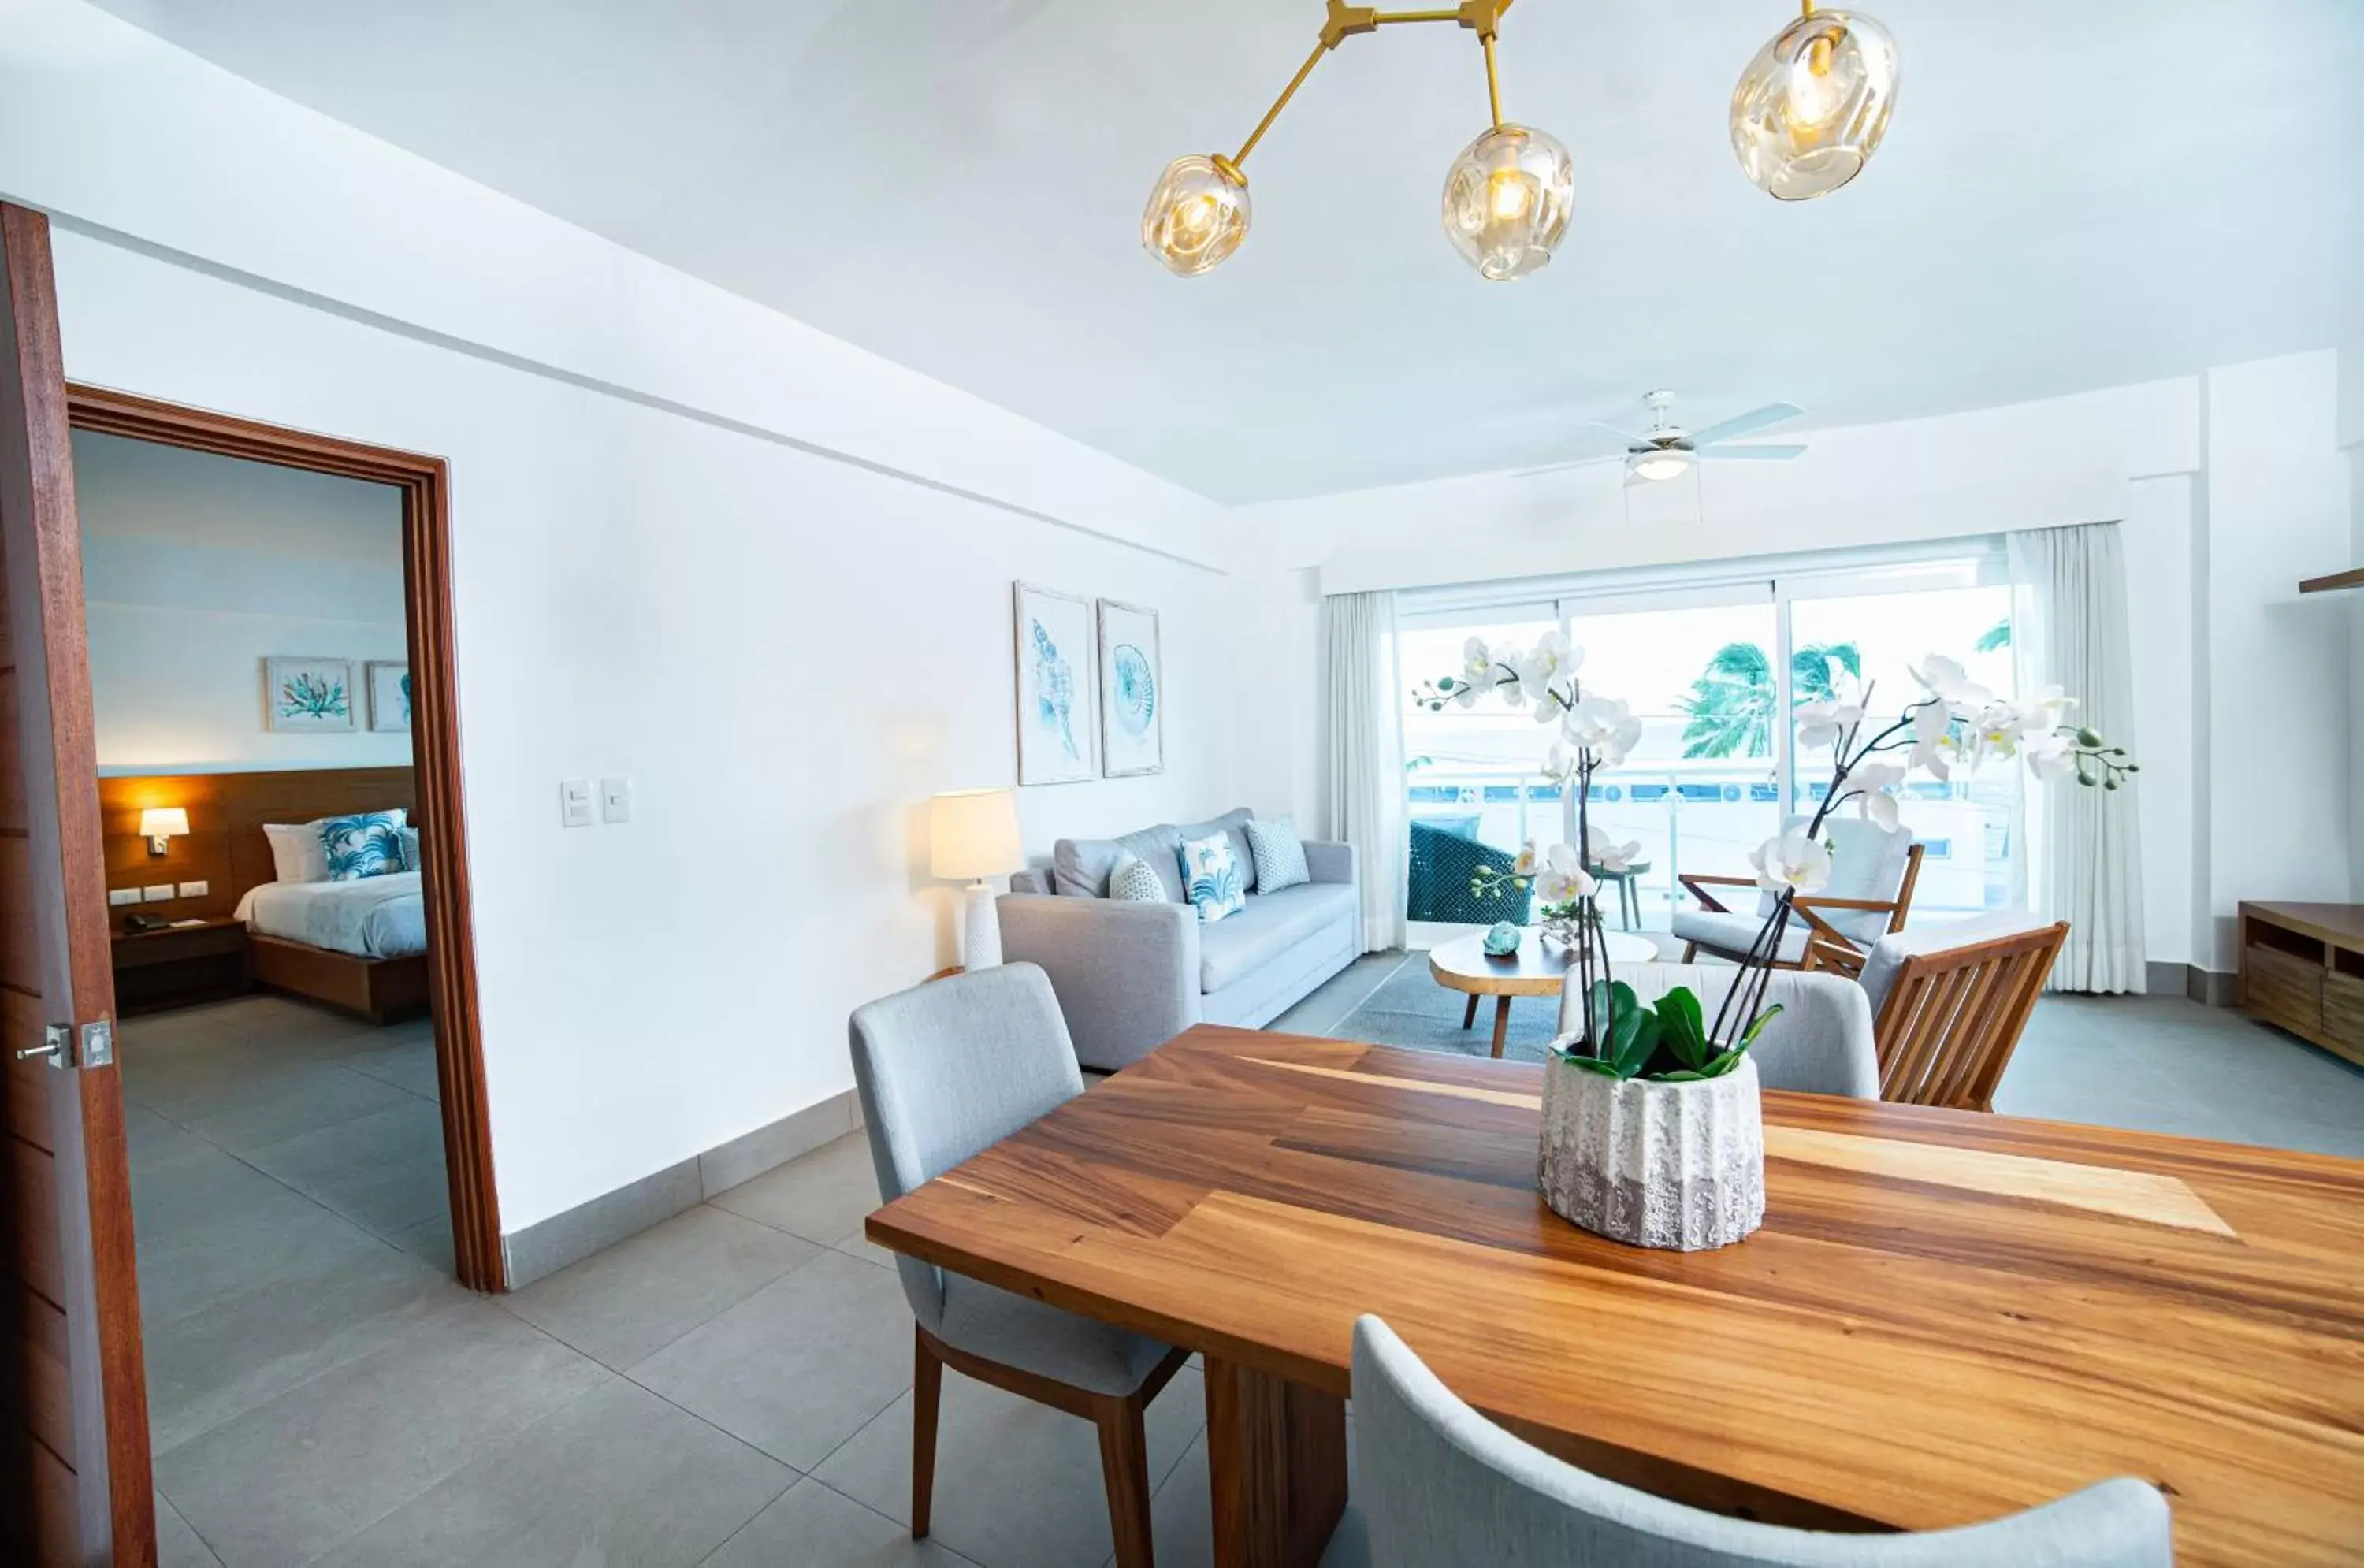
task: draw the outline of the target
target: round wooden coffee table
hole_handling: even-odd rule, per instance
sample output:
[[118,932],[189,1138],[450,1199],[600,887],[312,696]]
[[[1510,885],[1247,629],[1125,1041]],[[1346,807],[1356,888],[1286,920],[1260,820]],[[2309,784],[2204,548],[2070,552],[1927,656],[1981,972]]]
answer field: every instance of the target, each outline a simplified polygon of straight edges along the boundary
[[[1543,942],[1536,929],[1524,929],[1517,953],[1496,958],[1484,953],[1482,935],[1461,937],[1430,951],[1431,975],[1444,987],[1468,994],[1463,1028],[1472,1028],[1480,998],[1489,995],[1497,998],[1490,1054],[1500,1059],[1505,1044],[1511,998],[1518,996],[1560,996],[1575,954],[1572,949]],[[1614,931],[1602,933],[1611,964],[1650,962],[1657,957],[1656,946],[1644,937]]]

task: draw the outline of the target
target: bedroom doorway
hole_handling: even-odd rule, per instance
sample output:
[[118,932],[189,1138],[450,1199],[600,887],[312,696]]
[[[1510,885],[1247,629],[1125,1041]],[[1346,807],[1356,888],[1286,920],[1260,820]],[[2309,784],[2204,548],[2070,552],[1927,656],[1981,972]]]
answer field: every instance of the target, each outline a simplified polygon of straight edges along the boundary
[[[284,1251],[296,1287],[317,1262],[395,1249],[479,1291],[505,1288],[475,998],[454,706],[446,473],[440,460],[306,434],[95,387],[69,385],[67,403],[77,475],[105,849],[142,1290],[153,1367],[172,1360],[156,1325],[218,1315],[239,1298],[196,1237],[250,1223],[247,1273]],[[151,1388],[160,1447],[172,1441],[170,1416],[202,1423],[247,1373],[231,1365],[226,1387]],[[318,1271],[328,1290],[357,1289],[356,1314],[390,1311],[403,1299],[396,1259],[381,1257],[367,1284],[331,1263]],[[170,1233],[206,1195],[207,1175],[223,1207],[185,1240]]]

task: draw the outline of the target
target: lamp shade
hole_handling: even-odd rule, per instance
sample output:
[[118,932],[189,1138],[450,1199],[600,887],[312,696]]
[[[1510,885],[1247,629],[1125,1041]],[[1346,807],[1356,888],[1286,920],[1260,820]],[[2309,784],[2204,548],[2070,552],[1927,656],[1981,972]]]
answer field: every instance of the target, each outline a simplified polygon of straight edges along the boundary
[[185,808],[177,807],[151,808],[142,810],[139,830],[139,836],[151,839],[187,835],[190,830]]
[[931,872],[936,877],[965,880],[990,877],[1020,869],[1025,862],[1012,791],[1005,787],[939,794],[932,798],[931,815]]

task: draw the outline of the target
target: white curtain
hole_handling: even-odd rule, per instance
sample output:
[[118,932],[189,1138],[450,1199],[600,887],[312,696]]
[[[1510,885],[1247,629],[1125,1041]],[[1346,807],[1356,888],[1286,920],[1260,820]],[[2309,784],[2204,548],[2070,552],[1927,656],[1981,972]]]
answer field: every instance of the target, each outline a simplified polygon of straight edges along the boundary
[[1356,849],[1360,872],[1365,951],[1373,952],[1404,945],[1406,838],[1400,729],[1402,698],[1397,665],[1394,595],[1381,592],[1331,595],[1324,600],[1326,628],[1322,704],[1329,832]]
[[[2125,576],[2118,524],[2103,523],[2013,533],[2008,542],[2015,594],[2013,642],[2019,694],[2025,698],[2046,684],[2057,684],[2078,701],[2067,721],[2091,728],[2136,756]],[[2068,940],[2049,977],[2049,989],[2078,992],[2139,993],[2145,990],[2145,943],[2139,853],[2138,784],[2131,779],[2115,792],[2080,784],[2073,778],[2045,784],[2029,777],[2026,851],[2030,901],[2035,914],[2069,922]]]

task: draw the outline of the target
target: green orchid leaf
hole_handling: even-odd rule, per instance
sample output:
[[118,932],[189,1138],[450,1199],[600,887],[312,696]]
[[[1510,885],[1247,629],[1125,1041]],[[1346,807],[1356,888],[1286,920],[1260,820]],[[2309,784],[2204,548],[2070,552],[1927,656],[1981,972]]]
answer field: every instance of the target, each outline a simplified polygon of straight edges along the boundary
[[1709,1054],[1703,1013],[1697,996],[1687,988],[1679,986],[1670,989],[1656,1006],[1664,1040],[1686,1068],[1700,1069]]
[[1783,1006],[1776,1003],[1752,1021],[1743,1034],[1739,1042],[1738,1049],[1744,1050],[1752,1045],[1765,1028],[1784,1010]]
[[[1638,1010],[1621,1017],[1615,1064],[1620,1077],[1630,1078],[1637,1076],[1648,1063],[1659,1042],[1660,1024],[1656,1015]],[[1633,1020],[1630,1031],[1626,1026],[1626,1018]]]
[[1700,1071],[1703,1078],[1713,1078],[1723,1076],[1734,1069],[1745,1054],[1745,1046],[1739,1046],[1721,1053],[1706,1063]]
[[1588,1071],[1612,1077],[1619,1076],[1614,1064],[1589,1057],[1575,1055],[1562,1055],[1561,1060],[1570,1065]]
[[1704,1081],[1706,1075],[1701,1072],[1689,1069],[1682,1069],[1656,1074],[1655,1082],[1683,1082]]

